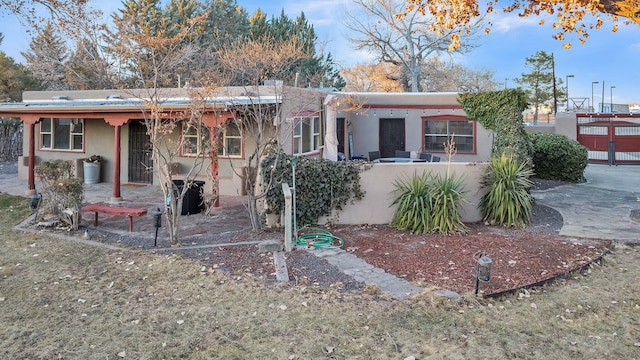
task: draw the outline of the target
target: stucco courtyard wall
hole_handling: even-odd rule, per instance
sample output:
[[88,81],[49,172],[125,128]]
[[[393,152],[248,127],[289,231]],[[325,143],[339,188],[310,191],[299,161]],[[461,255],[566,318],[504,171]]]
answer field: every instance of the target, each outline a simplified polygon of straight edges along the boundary
[[481,186],[483,178],[489,171],[489,164],[485,162],[481,163],[453,162],[449,164],[441,162],[442,163],[386,163],[372,164],[371,168],[361,173],[361,185],[365,195],[363,199],[347,205],[342,210],[329,217],[322,217],[319,221],[320,225],[330,222],[334,224],[387,224],[391,222],[395,211],[395,206],[391,207],[394,197],[393,193],[395,180],[402,177],[411,177],[415,174],[420,174],[426,171],[436,175],[445,176],[447,172],[463,178],[465,195],[465,199],[460,210],[463,221],[467,223],[479,222],[482,218],[479,206],[481,197],[486,192]]

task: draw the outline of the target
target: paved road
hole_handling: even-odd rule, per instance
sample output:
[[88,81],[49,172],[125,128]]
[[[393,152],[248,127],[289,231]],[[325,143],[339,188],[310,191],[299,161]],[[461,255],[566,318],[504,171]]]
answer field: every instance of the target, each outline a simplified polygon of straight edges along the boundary
[[589,164],[585,172],[586,183],[566,185],[552,189],[532,192],[538,203],[549,206],[559,211],[563,215],[564,224],[560,232],[561,235],[590,238],[609,239],[627,243],[633,243],[640,244],[640,216],[636,221],[632,217],[632,211],[637,209],[640,213],[640,167],[631,165],[616,166]]

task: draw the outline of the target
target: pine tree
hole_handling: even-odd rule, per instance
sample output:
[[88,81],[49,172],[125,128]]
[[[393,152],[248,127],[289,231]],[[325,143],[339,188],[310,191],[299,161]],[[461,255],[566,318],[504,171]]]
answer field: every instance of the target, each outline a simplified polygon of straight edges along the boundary
[[48,90],[63,90],[74,89],[71,85],[67,83],[66,78],[67,74],[65,68],[65,64],[69,56],[69,50],[65,43],[55,30],[51,23],[47,23],[42,31],[31,41],[29,50],[21,53],[27,63],[26,67],[33,75],[41,81],[43,89]]

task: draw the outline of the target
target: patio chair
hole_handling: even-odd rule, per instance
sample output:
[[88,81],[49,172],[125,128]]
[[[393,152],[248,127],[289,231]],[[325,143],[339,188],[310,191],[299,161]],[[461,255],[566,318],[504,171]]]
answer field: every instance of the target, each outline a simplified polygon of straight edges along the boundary
[[431,161],[432,162],[440,162],[440,156],[432,156]]
[[380,158],[380,151],[370,151],[369,154],[369,161],[373,161]]
[[420,153],[420,157],[418,158],[426,160],[428,162],[430,162],[432,157],[433,156],[429,153]]
[[395,153],[395,157],[400,158],[410,158],[411,153],[408,151],[396,150]]

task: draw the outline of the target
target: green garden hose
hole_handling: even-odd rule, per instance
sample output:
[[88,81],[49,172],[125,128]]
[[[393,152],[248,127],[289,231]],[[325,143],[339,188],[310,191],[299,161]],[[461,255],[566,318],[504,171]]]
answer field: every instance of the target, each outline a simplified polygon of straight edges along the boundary
[[344,245],[344,240],[341,238],[330,233],[328,230],[315,227],[303,227],[297,231],[294,244],[311,248],[312,247],[320,249],[328,249],[339,248]]

